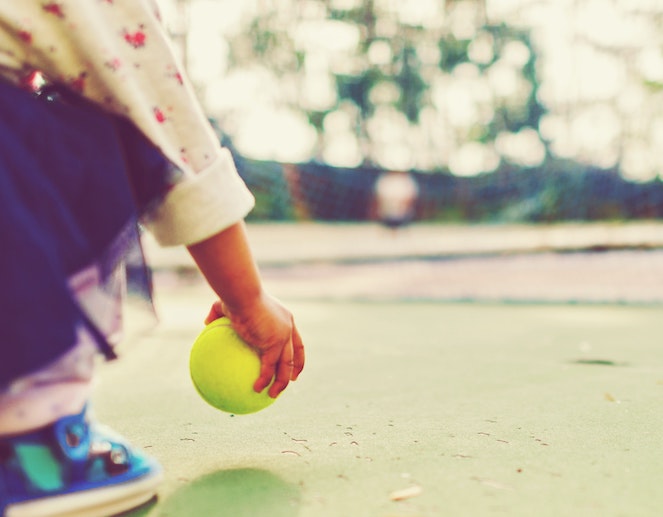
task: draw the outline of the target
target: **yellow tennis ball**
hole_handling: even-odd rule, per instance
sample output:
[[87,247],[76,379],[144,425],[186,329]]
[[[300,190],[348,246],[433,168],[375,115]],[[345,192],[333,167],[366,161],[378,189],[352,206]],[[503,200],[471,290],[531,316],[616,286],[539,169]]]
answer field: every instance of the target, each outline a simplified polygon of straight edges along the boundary
[[252,387],[259,376],[260,368],[260,360],[255,350],[251,348],[237,335],[228,319],[224,317],[216,320],[206,326],[194,342],[190,353],[189,364],[191,378],[196,389],[203,399],[213,407],[232,414],[247,414],[256,412],[272,404],[275,400],[268,395],[269,387],[258,394]]

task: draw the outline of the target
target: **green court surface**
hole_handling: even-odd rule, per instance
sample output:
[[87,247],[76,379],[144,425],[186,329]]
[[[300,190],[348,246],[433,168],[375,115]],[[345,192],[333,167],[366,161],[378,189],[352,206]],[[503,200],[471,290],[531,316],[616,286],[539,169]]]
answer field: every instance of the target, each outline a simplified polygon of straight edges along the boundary
[[157,517],[271,516],[334,517],[533,516],[655,516],[663,513],[663,348],[661,344],[661,306],[484,304],[298,301],[288,304],[296,315],[308,349],[308,362],[304,373],[274,405],[259,414],[233,417],[210,408],[198,397],[188,377],[187,356],[211,297],[202,287],[164,288],[158,300],[162,323],[147,336],[123,351],[123,360],[105,366],[96,392],[96,416],[160,459],[167,473],[157,501],[129,515]]

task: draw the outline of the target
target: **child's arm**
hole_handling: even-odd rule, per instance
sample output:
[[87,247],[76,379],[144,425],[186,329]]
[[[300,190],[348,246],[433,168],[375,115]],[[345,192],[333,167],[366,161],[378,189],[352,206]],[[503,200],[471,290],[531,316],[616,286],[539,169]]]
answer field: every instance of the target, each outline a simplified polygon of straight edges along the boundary
[[189,251],[208,282],[220,299],[212,308],[207,318],[206,324],[221,316],[228,316],[239,335],[260,353],[262,365],[260,375],[253,388],[261,392],[275,377],[275,381],[269,392],[270,396],[275,397],[293,380],[297,378],[304,366],[304,348],[291,313],[264,290],[260,276],[248,243],[244,223],[240,222],[203,241],[188,246]]

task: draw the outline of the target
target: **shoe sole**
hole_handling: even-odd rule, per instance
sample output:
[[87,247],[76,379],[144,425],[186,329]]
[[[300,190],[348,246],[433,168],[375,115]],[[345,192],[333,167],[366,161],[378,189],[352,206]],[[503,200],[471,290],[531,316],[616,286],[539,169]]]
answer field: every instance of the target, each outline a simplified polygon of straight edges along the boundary
[[137,507],[149,501],[156,493],[156,487],[161,483],[164,473],[158,472],[136,480],[107,487],[56,496],[43,499],[10,505],[5,511],[5,517],[106,517],[119,514]]

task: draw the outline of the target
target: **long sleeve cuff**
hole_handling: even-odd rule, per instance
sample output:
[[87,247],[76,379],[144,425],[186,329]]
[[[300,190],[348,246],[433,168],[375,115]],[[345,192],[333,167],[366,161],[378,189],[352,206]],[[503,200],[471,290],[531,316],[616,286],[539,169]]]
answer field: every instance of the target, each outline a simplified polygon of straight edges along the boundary
[[202,241],[229,227],[245,218],[255,204],[254,198],[237,172],[230,151],[222,149],[210,167],[196,174],[187,177],[170,190],[161,204],[146,217],[143,223],[162,246],[189,245]]

